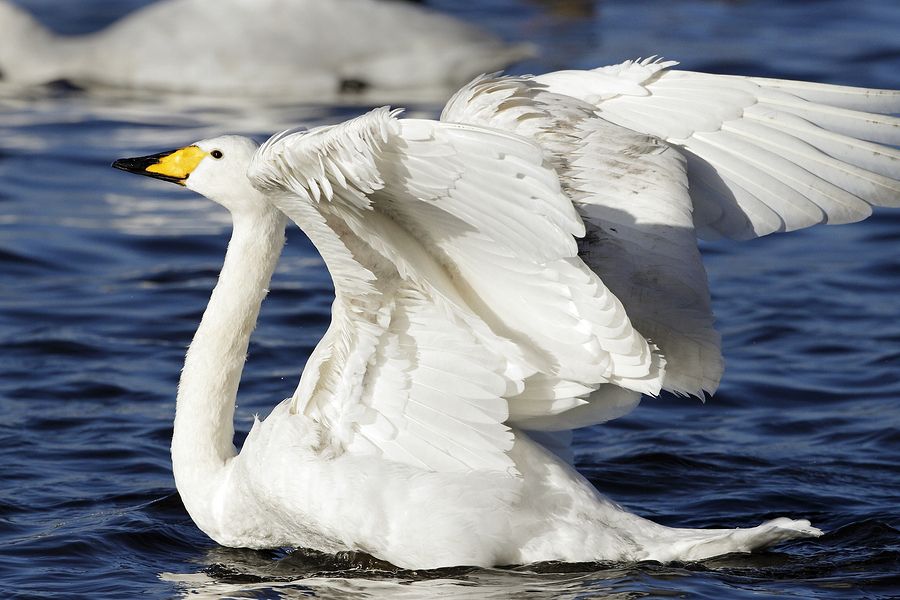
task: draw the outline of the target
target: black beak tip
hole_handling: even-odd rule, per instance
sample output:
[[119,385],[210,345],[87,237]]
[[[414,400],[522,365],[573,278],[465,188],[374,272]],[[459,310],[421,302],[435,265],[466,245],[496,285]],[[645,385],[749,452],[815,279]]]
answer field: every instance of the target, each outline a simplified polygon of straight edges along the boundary
[[114,168],[132,173],[145,174],[147,168],[156,162],[155,157],[137,157],[133,158],[121,158],[114,161],[111,165]]
[[111,167],[121,170],[128,170],[128,163],[129,159],[123,158],[118,159],[111,163]]

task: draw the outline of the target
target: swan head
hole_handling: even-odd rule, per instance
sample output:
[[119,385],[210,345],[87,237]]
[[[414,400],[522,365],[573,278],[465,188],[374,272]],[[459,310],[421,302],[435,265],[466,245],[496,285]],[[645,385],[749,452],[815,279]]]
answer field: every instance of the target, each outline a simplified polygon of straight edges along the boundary
[[227,135],[203,140],[176,150],[140,157],[118,159],[112,164],[114,168],[182,185],[218,203],[233,213],[264,210],[269,210],[269,205],[262,193],[252,186],[247,176],[247,171],[252,158],[258,147],[254,141],[240,136]]

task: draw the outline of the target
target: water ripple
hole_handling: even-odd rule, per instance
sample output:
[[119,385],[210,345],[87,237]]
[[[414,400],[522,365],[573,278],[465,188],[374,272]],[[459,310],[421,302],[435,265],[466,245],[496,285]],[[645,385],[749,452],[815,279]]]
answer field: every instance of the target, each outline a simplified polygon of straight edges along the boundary
[[[810,518],[828,533],[818,540],[792,543],[755,555],[732,555],[690,564],[539,564],[504,568],[403,571],[359,553],[328,555],[303,550],[260,552],[219,548],[194,527],[173,487],[169,458],[174,398],[183,355],[217,276],[228,235],[227,213],[190,192],[110,170],[112,159],[157,151],[228,131],[261,137],[287,127],[335,122],[362,112],[361,106],[244,105],[229,101],[50,89],[22,92],[0,85],[0,347],[0,597],[228,597],[425,598],[591,598],[687,597],[696,598],[895,598],[900,587],[900,521],[896,512],[900,488],[900,331],[896,300],[900,294],[900,212],[879,211],[865,223],[764,238],[748,244],[702,244],[729,368],[719,393],[706,403],[672,396],[646,400],[632,416],[577,433],[578,466],[599,489],[636,512],[676,527],[749,526],[780,515]],[[544,57],[522,66],[523,71],[603,64],[653,52],[679,59],[687,68],[897,88],[900,65],[900,4],[890,0],[783,2],[654,1],[457,3],[435,0],[435,4],[519,39],[534,39],[546,49]],[[333,290],[323,264],[302,234],[292,230],[251,346],[236,425],[240,442],[253,416],[293,392],[302,365],[328,324]],[[58,28],[74,31],[97,28],[145,2],[19,0]],[[440,107],[422,102],[408,113],[433,117]]]

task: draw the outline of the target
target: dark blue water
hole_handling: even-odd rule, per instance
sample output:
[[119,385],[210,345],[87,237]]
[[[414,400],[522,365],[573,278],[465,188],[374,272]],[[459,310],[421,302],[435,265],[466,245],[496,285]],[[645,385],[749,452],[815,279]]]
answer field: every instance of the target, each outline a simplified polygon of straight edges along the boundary
[[[780,515],[811,518],[828,535],[749,556],[734,555],[692,564],[541,565],[507,569],[456,569],[426,573],[396,572],[358,556],[325,556],[302,552],[256,552],[219,548],[193,526],[173,488],[168,451],[175,387],[184,351],[214,283],[228,236],[225,214],[206,200],[158,182],[127,176],[108,168],[111,159],[177,147],[212,134],[235,132],[264,136],[288,125],[334,123],[366,108],[216,105],[208,101],[134,99],[55,90],[23,94],[0,94],[0,597],[173,597],[191,593],[207,597],[508,597],[887,598],[900,596],[900,213],[883,211],[861,224],[816,229],[744,243],[703,246],[729,367],[719,393],[707,404],[671,397],[649,400],[629,417],[579,433],[578,465],[600,489],[638,513],[670,525],[701,527],[744,526]],[[545,55],[519,70],[595,66],[638,55],[659,54],[682,60],[687,68],[895,88],[900,87],[900,4],[894,0],[803,1],[561,2],[494,0],[463,5],[445,0],[443,8],[514,38],[541,43]],[[330,281],[313,248],[298,232],[292,232],[250,351],[236,419],[241,438],[253,416],[293,392],[301,366],[329,321]],[[69,32],[92,30],[144,2],[21,0],[53,27]],[[415,112],[434,116],[440,106],[419,104]]]

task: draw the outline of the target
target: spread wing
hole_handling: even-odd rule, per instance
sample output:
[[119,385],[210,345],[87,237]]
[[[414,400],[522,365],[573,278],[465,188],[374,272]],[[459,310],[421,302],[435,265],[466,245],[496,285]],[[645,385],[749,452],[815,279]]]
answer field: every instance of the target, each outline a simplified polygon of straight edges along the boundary
[[335,281],[336,296],[331,327],[305,368],[292,407],[325,422],[337,446],[354,451],[378,452],[393,459],[433,469],[511,468],[506,452],[513,441],[504,423],[550,416],[588,405],[594,421],[603,417],[602,397],[592,398],[593,392],[612,383],[637,393],[658,393],[663,363],[648,342],[635,331],[621,303],[579,257],[575,237],[584,233],[582,222],[539,146],[518,136],[478,127],[396,117],[385,108],[340,125],[276,136],[260,148],[248,173],[252,181],[307,233],[319,249]]
[[532,78],[480,78],[461,90],[446,106],[441,119],[495,127],[533,138],[545,148],[585,222],[587,234],[581,244],[581,256],[622,302],[636,328],[659,346],[667,362],[663,389],[697,395],[715,391],[723,369],[718,333],[714,329],[706,277],[696,243],[696,236],[747,238],[821,223],[841,223],[866,218],[874,205],[897,206],[900,200],[897,181],[900,153],[880,143],[900,143],[897,118],[855,111],[900,112],[900,93],[771,80],[697,74],[665,70],[674,64],[647,60],[587,71],[565,71]]
[[598,115],[608,122],[665,140],[679,148],[686,157],[695,226],[701,237],[747,239],[781,231],[789,231],[820,223],[847,223],[867,218],[873,206],[900,206],[900,151],[887,145],[900,145],[900,119],[879,113],[900,113],[900,92],[757,78],[713,75],[667,69],[676,63],[647,60],[587,71],[551,73],[534,79],[555,92],[568,95],[596,106]]

